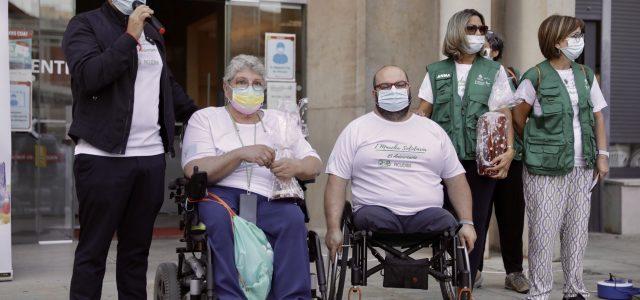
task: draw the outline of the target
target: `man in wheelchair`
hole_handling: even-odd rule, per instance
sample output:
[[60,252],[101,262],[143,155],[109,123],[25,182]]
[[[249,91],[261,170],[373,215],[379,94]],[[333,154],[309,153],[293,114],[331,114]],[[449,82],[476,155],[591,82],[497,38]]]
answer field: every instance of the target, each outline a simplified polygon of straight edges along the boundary
[[[326,171],[329,175],[325,193],[325,210],[327,226],[326,243],[333,261],[337,252],[343,253],[343,245],[349,245],[355,237],[355,231],[394,234],[433,234],[437,236],[446,232],[457,234],[456,240],[471,252],[476,238],[472,217],[472,206],[470,189],[452,143],[444,130],[430,119],[413,114],[409,110],[411,99],[410,86],[405,72],[397,66],[385,66],[375,74],[373,83],[374,89],[372,93],[375,100],[375,110],[351,122],[340,135],[329,158]],[[442,207],[444,195],[442,181],[445,186],[459,220]],[[353,211],[345,211],[346,187],[351,181],[351,200]],[[366,285],[366,277],[357,279],[363,274],[352,273],[352,284],[357,285]],[[358,267],[358,251],[354,250],[353,258],[348,262],[351,268]],[[391,260],[390,253],[406,259],[403,255],[388,248],[386,261]],[[349,229],[345,222],[352,226],[349,236],[344,231]],[[359,236],[366,239],[372,235],[365,234]],[[446,276],[439,276],[442,280],[447,280]],[[333,287],[330,295],[335,296]],[[365,246],[363,256],[368,251]],[[381,256],[374,252],[380,261]]]
[[[209,192],[214,194],[237,213],[245,209],[254,211],[256,225],[264,232],[274,252],[273,273],[269,299],[309,299],[311,295],[307,233],[303,212],[294,200],[271,200],[276,177],[284,179],[295,178],[302,180],[314,179],[321,170],[322,164],[318,155],[301,134],[292,147],[293,158],[276,159],[274,139],[278,134],[276,125],[284,115],[272,110],[261,110],[265,90],[264,66],[257,57],[245,55],[239,55],[231,60],[224,75],[224,94],[228,104],[224,107],[209,107],[196,112],[191,118],[185,134],[182,164],[186,177],[192,177],[195,165],[208,176]],[[206,227],[206,234],[211,251],[215,292],[219,299],[245,299],[234,260],[234,237],[229,212],[221,203],[205,201],[197,204],[198,217]]]

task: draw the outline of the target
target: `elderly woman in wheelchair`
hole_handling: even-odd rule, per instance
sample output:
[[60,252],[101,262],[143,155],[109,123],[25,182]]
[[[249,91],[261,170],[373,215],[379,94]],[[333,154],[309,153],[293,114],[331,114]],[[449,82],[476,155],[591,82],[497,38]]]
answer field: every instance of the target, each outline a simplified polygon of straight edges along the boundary
[[[257,57],[245,55],[240,55],[233,58],[226,69],[224,79],[224,94],[227,101],[225,107],[209,107],[196,112],[191,118],[185,133],[182,162],[186,176],[191,177],[195,166],[207,174],[209,192],[215,195],[236,212],[246,210],[253,213],[255,223],[265,234],[273,250],[273,273],[269,299],[306,299],[311,297],[307,233],[303,212],[294,200],[272,199],[274,180],[295,178],[302,180],[314,179],[320,172],[322,164],[318,155],[302,135],[292,144],[292,158],[276,159],[274,138],[278,134],[276,125],[285,115],[273,110],[261,109],[264,99],[265,85],[263,64]],[[204,223],[211,253],[215,291],[219,299],[245,299],[238,277],[238,272],[234,263],[234,238],[229,213],[220,203],[206,201],[197,203],[199,220]]]
[[[346,269],[351,268],[351,282],[353,286],[365,286],[367,277],[379,271],[384,270],[384,287],[426,288],[428,274],[440,281],[442,293],[445,299],[466,299],[471,296],[467,250],[472,251],[476,237],[473,225],[470,189],[452,143],[444,130],[431,120],[409,112],[410,98],[410,84],[403,70],[395,66],[382,67],[374,76],[373,97],[375,104],[375,110],[351,122],[343,131],[337,140],[328,162],[326,171],[329,175],[325,193],[325,211],[327,222],[326,242],[333,262],[331,273],[329,299],[341,299]],[[407,256],[429,245],[433,250],[433,257],[425,260],[415,260]],[[459,219],[443,208],[444,186]],[[380,265],[367,269],[367,256],[369,251],[380,261]],[[351,205],[346,205],[346,188],[351,182]],[[375,248],[382,248],[388,254],[384,258]],[[401,252],[397,248],[408,249]]]

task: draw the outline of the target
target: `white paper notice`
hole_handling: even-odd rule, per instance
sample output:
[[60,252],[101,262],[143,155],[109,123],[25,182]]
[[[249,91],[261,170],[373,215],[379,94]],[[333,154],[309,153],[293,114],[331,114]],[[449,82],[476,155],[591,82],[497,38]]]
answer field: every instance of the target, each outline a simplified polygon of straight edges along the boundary
[[10,87],[10,100],[11,122],[11,127],[13,131],[30,131],[32,123],[32,101],[31,82],[16,82],[12,81]]
[[287,103],[291,104],[296,105],[296,89],[297,85],[296,82],[267,82],[267,107],[270,109],[278,109],[283,104]]

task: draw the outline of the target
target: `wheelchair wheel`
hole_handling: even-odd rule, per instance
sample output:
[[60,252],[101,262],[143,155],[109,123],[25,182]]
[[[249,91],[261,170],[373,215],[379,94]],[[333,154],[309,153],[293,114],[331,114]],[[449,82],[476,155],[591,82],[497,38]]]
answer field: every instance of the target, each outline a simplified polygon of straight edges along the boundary
[[[448,239],[442,241],[439,248],[445,250],[441,258],[439,263],[440,267],[439,271],[446,275],[446,276],[453,279],[453,270],[454,272],[453,259],[451,255],[453,249],[452,240]],[[456,300],[457,296],[455,292],[456,290],[453,283],[452,279],[450,280],[445,280],[439,281],[440,289],[442,294],[443,300]]]
[[[348,261],[349,247],[345,246],[339,251],[341,253],[336,253],[337,259],[331,264],[330,277],[330,283],[329,300],[338,300],[342,299],[346,278],[346,273],[348,266]],[[349,243],[351,234],[347,224],[345,223],[343,226],[343,242],[346,246]]]
[[176,263],[162,263],[158,266],[155,277],[154,292],[154,299],[159,300],[178,300],[181,298],[180,293],[180,287],[178,283],[178,272]]

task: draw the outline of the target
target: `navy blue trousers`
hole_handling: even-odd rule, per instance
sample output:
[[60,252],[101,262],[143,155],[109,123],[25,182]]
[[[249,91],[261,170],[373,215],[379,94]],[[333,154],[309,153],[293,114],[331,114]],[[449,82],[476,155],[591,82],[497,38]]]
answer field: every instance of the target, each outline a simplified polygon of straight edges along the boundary
[[[270,201],[265,197],[258,195],[257,220],[257,226],[264,231],[274,251],[274,270],[271,289],[268,299],[311,299],[310,270],[307,241],[307,231],[304,220],[304,216],[299,206],[292,202],[280,201]],[[216,292],[220,300],[231,299],[245,299],[243,292],[239,284],[234,255],[234,241],[231,221],[227,210],[219,204],[214,202],[203,202],[198,205],[200,220],[205,224],[210,246],[213,253],[212,259]],[[213,187],[208,190],[220,197],[238,214],[239,198],[246,190],[224,187]]]

